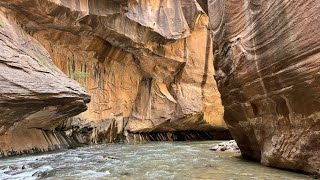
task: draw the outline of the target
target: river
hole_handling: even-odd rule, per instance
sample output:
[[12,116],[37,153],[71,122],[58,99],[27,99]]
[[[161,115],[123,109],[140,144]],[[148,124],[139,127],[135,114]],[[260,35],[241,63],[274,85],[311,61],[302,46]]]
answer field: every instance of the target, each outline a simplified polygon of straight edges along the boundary
[[189,142],[152,142],[144,144],[113,144],[88,146],[75,149],[64,150],[33,155],[27,155],[7,158],[0,160],[0,179],[6,179],[10,180],[17,179],[50,179],[54,180],[61,179],[82,179],[86,180],[101,179],[113,180],[114,179],[132,180],[149,179],[159,180],[164,179],[199,180],[203,179],[224,180],[239,180],[243,179],[272,180],[300,180],[311,179],[309,176],[272,168],[265,167],[256,163],[246,161],[239,158],[240,154],[232,152],[215,152],[208,149],[213,145],[219,141],[191,141]]

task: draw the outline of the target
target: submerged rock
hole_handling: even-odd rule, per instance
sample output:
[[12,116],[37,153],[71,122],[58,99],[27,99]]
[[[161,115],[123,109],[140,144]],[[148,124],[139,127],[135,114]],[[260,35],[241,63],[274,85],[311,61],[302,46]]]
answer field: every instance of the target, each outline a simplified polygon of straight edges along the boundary
[[117,157],[104,155],[102,159],[107,160],[111,159],[114,160],[119,160],[119,158]]
[[18,167],[14,165],[10,165],[9,168],[9,169],[14,170],[18,170]]
[[40,179],[44,179],[49,177],[54,176],[55,172],[53,171],[39,171],[35,172],[33,175],[32,173],[32,177],[36,177]]

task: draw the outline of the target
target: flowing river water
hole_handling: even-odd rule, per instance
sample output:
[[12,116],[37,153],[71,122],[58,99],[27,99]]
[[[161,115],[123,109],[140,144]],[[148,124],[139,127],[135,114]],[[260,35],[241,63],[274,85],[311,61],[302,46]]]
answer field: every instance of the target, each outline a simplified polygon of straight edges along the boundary
[[215,152],[208,149],[219,141],[191,141],[189,142],[152,142],[144,144],[119,144],[97,145],[34,155],[29,155],[0,159],[0,179],[6,179],[10,180],[17,179],[50,179],[54,180],[61,179],[82,179],[86,180],[101,179],[106,179],[110,180],[117,179],[129,180],[152,179],[156,180],[167,179],[188,179],[201,180],[199,179],[228,180],[254,179],[261,180],[300,180],[311,179],[311,177],[304,175],[282,170],[265,167],[256,163],[246,161],[239,158],[240,154],[233,152]]

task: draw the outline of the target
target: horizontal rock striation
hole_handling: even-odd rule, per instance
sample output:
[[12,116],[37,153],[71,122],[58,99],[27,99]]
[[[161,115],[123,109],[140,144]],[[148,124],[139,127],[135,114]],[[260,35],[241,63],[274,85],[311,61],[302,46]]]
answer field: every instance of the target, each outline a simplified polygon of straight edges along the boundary
[[90,97],[80,85],[63,74],[53,63],[47,51],[33,38],[29,35],[16,24],[14,18],[0,12],[0,156],[3,156],[55,149],[68,145],[59,133],[54,132],[55,126],[63,120],[75,115],[79,114],[87,109],[86,104],[90,101]]
[[320,110],[320,76],[319,72],[320,68],[320,5],[318,0],[292,1],[270,0],[265,1],[255,0],[246,1],[242,0],[229,1],[217,0],[209,0],[210,27],[214,36],[216,78],[225,110],[225,120],[232,135],[238,143],[243,156],[260,162],[264,165],[316,174],[320,174],[320,118],[319,114]]

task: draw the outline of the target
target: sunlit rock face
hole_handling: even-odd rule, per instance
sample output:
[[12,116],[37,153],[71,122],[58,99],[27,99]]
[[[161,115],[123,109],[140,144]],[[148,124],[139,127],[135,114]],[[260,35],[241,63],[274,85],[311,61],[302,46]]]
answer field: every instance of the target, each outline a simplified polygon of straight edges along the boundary
[[75,81],[70,79],[59,70],[53,63],[48,52],[33,38],[21,29],[21,27],[15,23],[13,18],[0,13],[0,156],[4,156],[55,149],[62,147],[68,147],[69,143],[62,137],[60,133],[53,132],[55,126],[63,120],[75,115],[79,114],[87,109],[86,103],[90,102],[90,97],[80,85]]
[[210,27],[212,31],[215,50],[215,62],[216,78],[225,110],[225,120],[232,135],[237,142],[244,156],[259,161],[265,165],[287,169],[303,171],[309,173],[319,174],[320,160],[320,85],[320,52],[320,4],[318,0],[291,1],[274,0],[258,1],[251,0],[247,1],[241,0],[230,1],[218,0],[209,0]]
[[229,136],[223,118],[223,109],[214,78],[212,39],[207,29],[208,17],[196,0],[178,1],[174,0],[160,1],[149,1],[63,0],[16,0],[8,1],[0,0],[0,4],[2,11],[16,18],[24,30],[37,40],[49,53],[53,61],[68,77],[76,80],[83,85],[92,98],[87,111],[76,117],[58,124],[55,128],[65,131],[81,143],[111,142],[118,138],[119,134],[126,135],[133,133],[188,131],[225,132],[225,137]]

